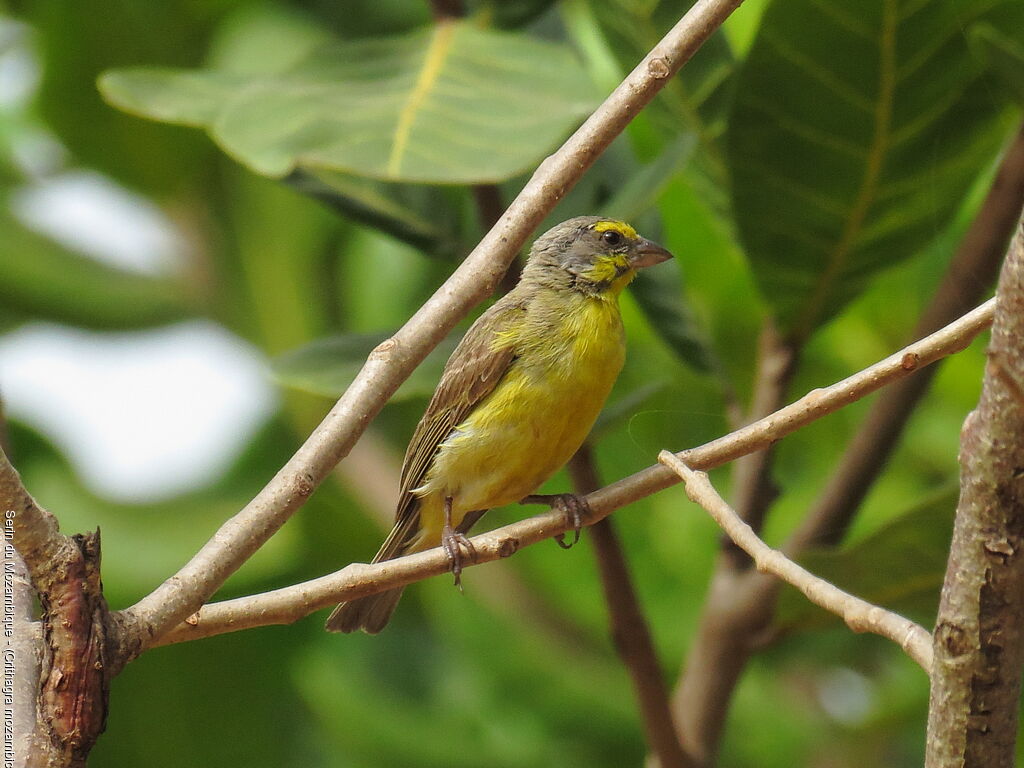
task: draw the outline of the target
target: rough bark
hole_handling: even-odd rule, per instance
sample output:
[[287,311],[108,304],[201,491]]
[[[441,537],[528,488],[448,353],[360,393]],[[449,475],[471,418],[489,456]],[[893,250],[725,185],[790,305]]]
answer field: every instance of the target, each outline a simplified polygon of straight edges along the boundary
[[1024,230],[1020,226],[1003,266],[997,290],[995,314],[982,392],[977,408],[966,419],[961,438],[961,490],[949,560],[934,637],[935,656],[931,689],[926,760],[927,768],[966,767],[999,768],[1013,766],[1017,730],[1021,667],[1024,662],[1024,421]]

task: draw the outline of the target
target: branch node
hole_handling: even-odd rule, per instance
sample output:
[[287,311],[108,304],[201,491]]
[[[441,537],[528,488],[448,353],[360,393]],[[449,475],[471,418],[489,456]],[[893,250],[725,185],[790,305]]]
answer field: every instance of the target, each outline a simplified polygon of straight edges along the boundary
[[901,360],[901,368],[906,371],[911,371],[916,370],[920,363],[920,357],[915,353],[909,352],[904,354]]
[[398,343],[395,338],[391,337],[383,341],[374,348],[370,353],[368,357],[368,361],[380,361],[389,358],[398,345]]
[[514,537],[505,537],[499,542],[497,551],[500,558],[506,558],[511,556],[517,552],[520,546],[520,540]]

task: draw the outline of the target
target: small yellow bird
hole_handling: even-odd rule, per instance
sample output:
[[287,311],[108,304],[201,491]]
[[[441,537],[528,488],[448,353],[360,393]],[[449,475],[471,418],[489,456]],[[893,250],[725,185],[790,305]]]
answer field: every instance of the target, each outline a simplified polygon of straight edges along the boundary
[[[443,545],[458,582],[461,565],[460,547],[473,552],[465,534],[486,510],[522,500],[568,461],[589,433],[623,365],[626,344],[617,298],[638,270],[672,258],[666,249],[642,237],[625,222],[598,217],[577,217],[559,224],[536,240],[518,285],[478,318],[450,357],[436,391],[414,433],[404,459],[395,526],[372,561],[377,562]],[[387,624],[401,596],[403,587],[340,604],[326,621],[328,631],[378,633]]]

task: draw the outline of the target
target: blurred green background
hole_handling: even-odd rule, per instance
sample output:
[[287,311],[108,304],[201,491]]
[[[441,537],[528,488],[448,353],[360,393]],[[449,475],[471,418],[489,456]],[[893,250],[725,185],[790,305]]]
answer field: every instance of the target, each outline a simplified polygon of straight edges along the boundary
[[[512,0],[468,3],[468,17],[440,44],[428,4],[408,0],[106,0],[13,0],[0,18],[0,391],[7,414],[5,445],[28,487],[69,532],[102,527],[106,594],[113,608],[129,606],[175,570],[267,481],[326,411],[377,339],[397,327],[437,288],[484,231],[480,194],[509,203],[527,177],[679,17],[679,4],[654,0]],[[749,401],[759,330],[769,317],[802,349],[792,397],[852,373],[902,347],[975,211],[1020,114],[1024,3],[946,0],[866,0],[850,8],[811,0],[748,0],[550,215],[548,225],[583,212],[625,217],[677,254],[677,263],[653,270],[623,300],[630,357],[593,441],[605,482],[649,466],[660,449],[695,446],[728,431],[727,393]],[[325,635],[321,618],[149,651],[114,681],[108,730],[93,752],[94,765],[407,766],[621,766],[642,764],[646,750],[628,677],[615,655],[587,536],[572,552],[544,544],[466,573],[464,597],[441,578],[410,588],[391,626],[380,637]],[[928,683],[912,662],[884,640],[857,636],[788,598],[782,639],[754,659],[739,687],[724,735],[720,763],[731,766],[920,765]],[[983,340],[946,363],[839,553],[816,553],[815,566],[847,587],[931,624],[955,503],[957,431],[980,391]],[[337,472],[217,597],[242,595],[295,583],[371,557],[388,523],[402,452],[445,358],[442,351],[408,382]],[[676,488],[614,515],[668,681],[676,680],[695,628],[719,540],[716,526]],[[768,518],[766,539],[779,542],[812,502],[870,403],[858,403],[782,441],[773,475],[784,492]],[[450,45],[435,93],[408,134],[403,162],[351,137],[383,137],[433,45]],[[488,514],[488,526],[522,516],[513,508]],[[731,476],[725,468],[714,478],[727,493]],[[569,489],[563,472],[547,490]]]

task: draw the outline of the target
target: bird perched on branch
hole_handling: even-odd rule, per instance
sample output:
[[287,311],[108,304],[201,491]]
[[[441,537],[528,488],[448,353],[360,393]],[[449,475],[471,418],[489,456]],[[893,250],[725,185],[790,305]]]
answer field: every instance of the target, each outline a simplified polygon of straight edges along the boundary
[[[439,546],[445,548],[458,584],[464,552],[474,552],[465,534],[487,509],[523,500],[569,460],[585,439],[601,409],[624,362],[624,335],[617,297],[639,270],[671,258],[669,251],[644,238],[625,222],[598,217],[575,217],[556,226],[536,240],[518,285],[478,318],[449,359],[435,393],[415,431],[404,458],[395,526],[374,558],[374,563]],[[404,589],[398,588],[340,604],[326,621],[328,631],[378,633],[388,622]],[[568,495],[529,498],[561,506],[571,518],[578,534],[583,510],[580,500]]]

